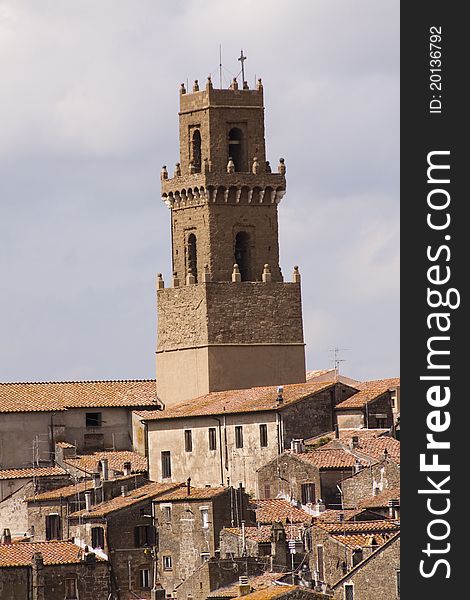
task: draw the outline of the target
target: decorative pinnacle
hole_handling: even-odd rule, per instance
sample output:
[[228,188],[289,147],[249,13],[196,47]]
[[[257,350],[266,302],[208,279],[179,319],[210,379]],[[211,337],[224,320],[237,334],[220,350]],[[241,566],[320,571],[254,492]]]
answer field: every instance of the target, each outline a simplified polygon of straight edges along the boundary
[[175,287],[179,287],[180,283],[179,284],[179,279],[177,275],[177,271],[173,272],[172,283],[172,287],[177,288]]
[[233,266],[232,277],[232,282],[241,282],[241,275],[238,264],[235,263]]
[[161,179],[164,180],[168,179],[168,173],[166,165],[163,165],[161,171]]
[[186,277],[186,285],[190,285],[195,284],[196,280],[191,268],[189,268]]
[[280,157],[278,167],[278,171],[281,175],[285,175],[286,172],[285,159]]
[[206,86],[206,90],[212,89],[213,85],[212,84],[211,76],[209,75],[207,78]]
[[174,177],[181,176],[181,166],[179,162],[178,162],[175,164]]
[[212,280],[210,271],[209,270],[209,265],[207,264],[204,265],[203,278],[203,282],[209,282]]
[[199,86],[197,78],[194,82],[193,87],[193,92],[195,92],[199,91]]
[[235,171],[235,166],[231,156],[229,157],[227,165],[227,173],[234,173]]
[[263,88],[262,80],[260,77],[257,82],[257,90],[262,90]]
[[165,286],[163,278],[161,273],[158,273],[157,276],[157,289],[164,289]]
[[230,89],[234,90],[238,90],[238,82],[236,78],[234,77],[230,86]]
[[296,266],[294,266],[292,280],[295,283],[300,283],[301,279],[300,272],[299,273],[299,268],[296,264]]
[[180,88],[180,94],[186,94],[186,91],[184,83],[181,83]]
[[271,272],[270,269],[269,264],[265,264],[264,267],[262,275],[262,281],[265,282],[271,282],[272,278]]
[[252,169],[252,173],[254,174],[258,174],[260,171],[260,167],[259,162],[257,157],[255,157],[253,158]]

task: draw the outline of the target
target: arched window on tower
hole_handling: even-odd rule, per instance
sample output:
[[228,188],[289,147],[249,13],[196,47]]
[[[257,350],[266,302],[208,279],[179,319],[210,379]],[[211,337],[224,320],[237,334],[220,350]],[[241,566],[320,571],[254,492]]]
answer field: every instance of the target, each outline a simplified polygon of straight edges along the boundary
[[202,162],[201,155],[201,136],[200,132],[197,128],[193,133],[192,140],[192,155],[191,157],[194,167],[196,173],[201,173],[201,166]]
[[250,236],[246,231],[241,231],[236,235],[235,242],[235,262],[238,264],[242,281],[251,281],[251,273],[250,240]]
[[194,276],[197,284],[197,245],[195,233],[191,233],[187,239],[187,272],[191,271]]
[[245,154],[245,150],[243,142],[243,135],[242,131],[238,128],[232,128],[229,133],[228,142],[228,156],[231,157],[234,163],[236,172],[247,171],[247,168]]

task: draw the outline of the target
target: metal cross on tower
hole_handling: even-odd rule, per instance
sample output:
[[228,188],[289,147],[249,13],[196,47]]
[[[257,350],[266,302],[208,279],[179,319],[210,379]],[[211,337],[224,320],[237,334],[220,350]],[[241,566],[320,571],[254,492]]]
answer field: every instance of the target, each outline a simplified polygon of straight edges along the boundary
[[244,66],[244,61],[245,61],[247,57],[243,55],[243,50],[241,50],[241,54],[239,58],[238,59],[241,63],[242,81],[242,88],[243,86],[245,81]]

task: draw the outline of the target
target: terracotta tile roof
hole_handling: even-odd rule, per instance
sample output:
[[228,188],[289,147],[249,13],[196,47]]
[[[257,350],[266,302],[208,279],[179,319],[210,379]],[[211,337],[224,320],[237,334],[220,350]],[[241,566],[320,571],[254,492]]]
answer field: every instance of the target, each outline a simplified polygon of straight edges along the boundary
[[328,532],[333,535],[346,534],[351,535],[362,534],[366,533],[371,534],[391,532],[396,532],[401,528],[396,522],[388,520],[376,520],[372,521],[352,521],[332,523],[318,521],[314,525]]
[[387,437],[382,437],[369,439],[365,438],[359,440],[359,444],[356,449],[359,452],[376,459],[383,459],[385,450],[387,449],[388,457],[395,462],[400,463],[400,442],[394,438],[386,436]]
[[102,503],[92,506],[90,511],[82,510],[77,511],[71,514],[69,518],[96,518],[103,517],[115,512],[154,498],[167,491],[178,484],[170,483],[157,483],[153,482],[130,491],[126,496],[118,496]]
[[343,449],[333,448],[329,449],[322,446],[321,448],[311,451],[295,454],[295,456],[301,460],[314,465],[320,469],[349,468],[353,468],[357,459],[365,467],[369,462],[358,458],[349,452]]
[[319,514],[317,517],[314,517],[315,522],[320,521],[334,523],[340,522],[340,515],[342,515],[345,521],[355,520],[353,519],[365,511],[361,508],[362,509],[345,509],[341,510],[337,509],[328,509]]
[[[26,502],[39,502],[63,499],[69,499],[88,490],[93,489],[93,481],[87,480],[58,488],[46,491],[31,497],[26,498]],[[135,477],[132,475],[116,478],[116,481],[124,481],[131,480]]]
[[108,460],[109,476],[113,477],[113,472],[122,473],[124,469],[124,462],[130,462],[132,472],[146,472],[148,469],[147,459],[139,454],[131,451],[98,451],[88,454],[78,455],[75,457],[68,457],[64,459],[64,463],[80,470],[87,474],[91,474],[99,470],[98,465],[99,461],[105,458]]
[[374,534],[354,534],[336,535],[332,535],[332,538],[341,543],[351,548],[356,549],[374,546],[381,546],[395,534],[393,533],[378,533]]
[[[46,542],[20,542],[7,545],[0,545],[0,567],[29,566],[31,562],[33,554],[40,552],[43,557],[45,565],[68,564],[76,564],[81,562],[83,555],[83,550],[78,546],[69,541],[50,541]],[[96,560],[101,560],[98,556]]]
[[303,383],[285,385],[283,391],[283,400],[282,404],[277,404],[277,386],[259,387],[246,389],[215,392],[211,392],[205,395],[187,402],[181,403],[162,411],[135,411],[146,420],[158,420],[196,416],[227,414],[279,410],[300,400],[309,397],[334,385],[332,382],[307,382]]
[[[344,428],[339,430],[339,438],[343,441],[351,440],[353,436],[368,438],[374,438],[386,435],[390,433],[390,429],[370,429],[362,428],[360,429]],[[311,446],[318,445],[320,439],[323,443],[327,439],[332,440],[337,439],[335,430],[323,434],[306,439],[303,443],[307,446]]]
[[393,488],[384,490],[375,496],[370,497],[360,501],[359,503],[359,507],[364,508],[387,508],[390,500],[395,499],[400,500],[400,488]]
[[292,505],[289,501],[282,499],[267,499],[263,500],[253,500],[252,504],[256,509],[256,519],[258,523],[267,524],[281,521],[280,522],[284,523],[288,520],[292,523],[311,523],[313,517],[303,510]]
[[18,479],[38,477],[48,477],[66,475],[66,471],[60,467],[54,466],[47,467],[26,468],[14,469],[10,469],[0,470],[0,480],[13,479]]
[[331,368],[332,369],[314,370],[307,370],[306,373],[306,380],[308,381],[321,376],[325,375],[329,373],[332,375],[331,380],[333,383],[335,374],[335,369]]
[[[248,582],[251,588],[252,592],[267,588],[272,586],[273,582],[285,575],[285,573],[266,572],[261,575],[250,578]],[[211,592],[207,597],[216,598],[234,598],[239,596],[239,584],[237,582],[228,586],[222,587]]]
[[41,502],[54,500],[58,500],[61,498],[68,499],[89,489],[93,488],[93,481],[82,481],[77,483],[46,491],[25,499],[26,502]]
[[[267,543],[271,541],[271,537],[272,525],[261,525],[259,526],[251,526],[245,527],[245,536],[248,540],[259,543]],[[305,529],[304,525],[294,524],[285,525],[286,538],[289,539],[302,540],[302,533]],[[242,536],[241,529],[237,528],[225,528],[222,530],[236,536]]]
[[379,386],[383,385],[388,386],[388,389],[392,389],[400,386],[400,378],[386,378],[384,379],[376,380],[372,380],[358,383],[357,388],[362,389],[375,385],[379,385]]
[[114,381],[93,381],[0,383],[0,412],[25,412],[58,411],[74,408],[128,407],[157,406],[156,380],[116,380]]
[[357,384],[357,388],[361,388],[358,392],[335,406],[335,410],[339,410],[355,408],[362,408],[373,401],[377,399],[389,391],[390,387],[388,384],[380,382],[368,382],[361,384]]
[[216,487],[190,488],[191,493],[188,496],[187,489],[187,484],[173,484],[174,488],[158,497],[158,502],[167,502],[201,500],[208,500],[214,497],[227,492],[229,488],[221,487]]
[[315,600],[321,598],[325,598],[327,597],[305,587],[289,585],[273,585],[273,586],[250,593],[242,597],[251,600],[268,600],[285,595],[298,590],[302,591],[302,596],[309,595]]

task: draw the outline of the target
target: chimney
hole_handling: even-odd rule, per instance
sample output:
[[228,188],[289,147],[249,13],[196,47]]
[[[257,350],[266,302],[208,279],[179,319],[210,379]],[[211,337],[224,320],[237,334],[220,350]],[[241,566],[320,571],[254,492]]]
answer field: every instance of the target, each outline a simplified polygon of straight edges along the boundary
[[189,476],[186,482],[187,488],[187,494],[189,497],[191,493],[191,489],[190,482],[191,484],[191,479]]
[[85,509],[88,513],[89,512],[91,511],[92,503],[92,492],[89,490],[84,492],[86,493],[84,494],[85,498]]
[[358,447],[359,445],[359,437],[357,436],[352,436],[352,448],[354,449]]
[[344,513],[340,512],[338,515],[338,521],[341,523],[345,522],[344,521]]
[[128,490],[127,485],[122,485],[121,488],[121,496],[123,497],[127,496],[127,492]]
[[291,451],[294,453],[298,454],[303,453],[305,448],[304,447],[303,440],[301,439],[295,439],[291,440]]
[[124,475],[126,476],[131,475],[131,463],[130,461],[126,461],[123,465]]
[[277,402],[278,404],[282,404],[284,399],[283,398],[283,389],[284,389],[282,385],[279,385],[277,389]]
[[108,464],[108,460],[107,458],[103,458],[100,462],[101,462],[101,471],[102,479],[103,481],[107,481],[109,476]]
[[339,434],[339,425],[336,423],[334,426],[335,438],[338,439],[339,439],[340,435]]
[[397,510],[399,506],[399,500],[394,498],[395,499],[390,499],[388,503],[389,509],[389,517],[392,519],[397,519]]
[[317,507],[317,513],[319,514],[325,511],[326,507],[325,508],[325,504],[321,498],[317,500],[316,509]]
[[251,590],[251,588],[248,581],[248,576],[244,575],[246,576],[239,576],[238,595],[240,597],[245,596],[249,594]]
[[355,460],[353,469],[355,474],[359,472],[361,469],[361,464],[359,459],[357,457]]
[[9,528],[4,528],[3,533],[1,539],[1,543],[4,545],[10,545],[12,541],[11,538],[11,532]]
[[45,591],[43,571],[44,567],[44,563],[43,556],[40,552],[35,552],[32,557],[32,600],[45,600]]

